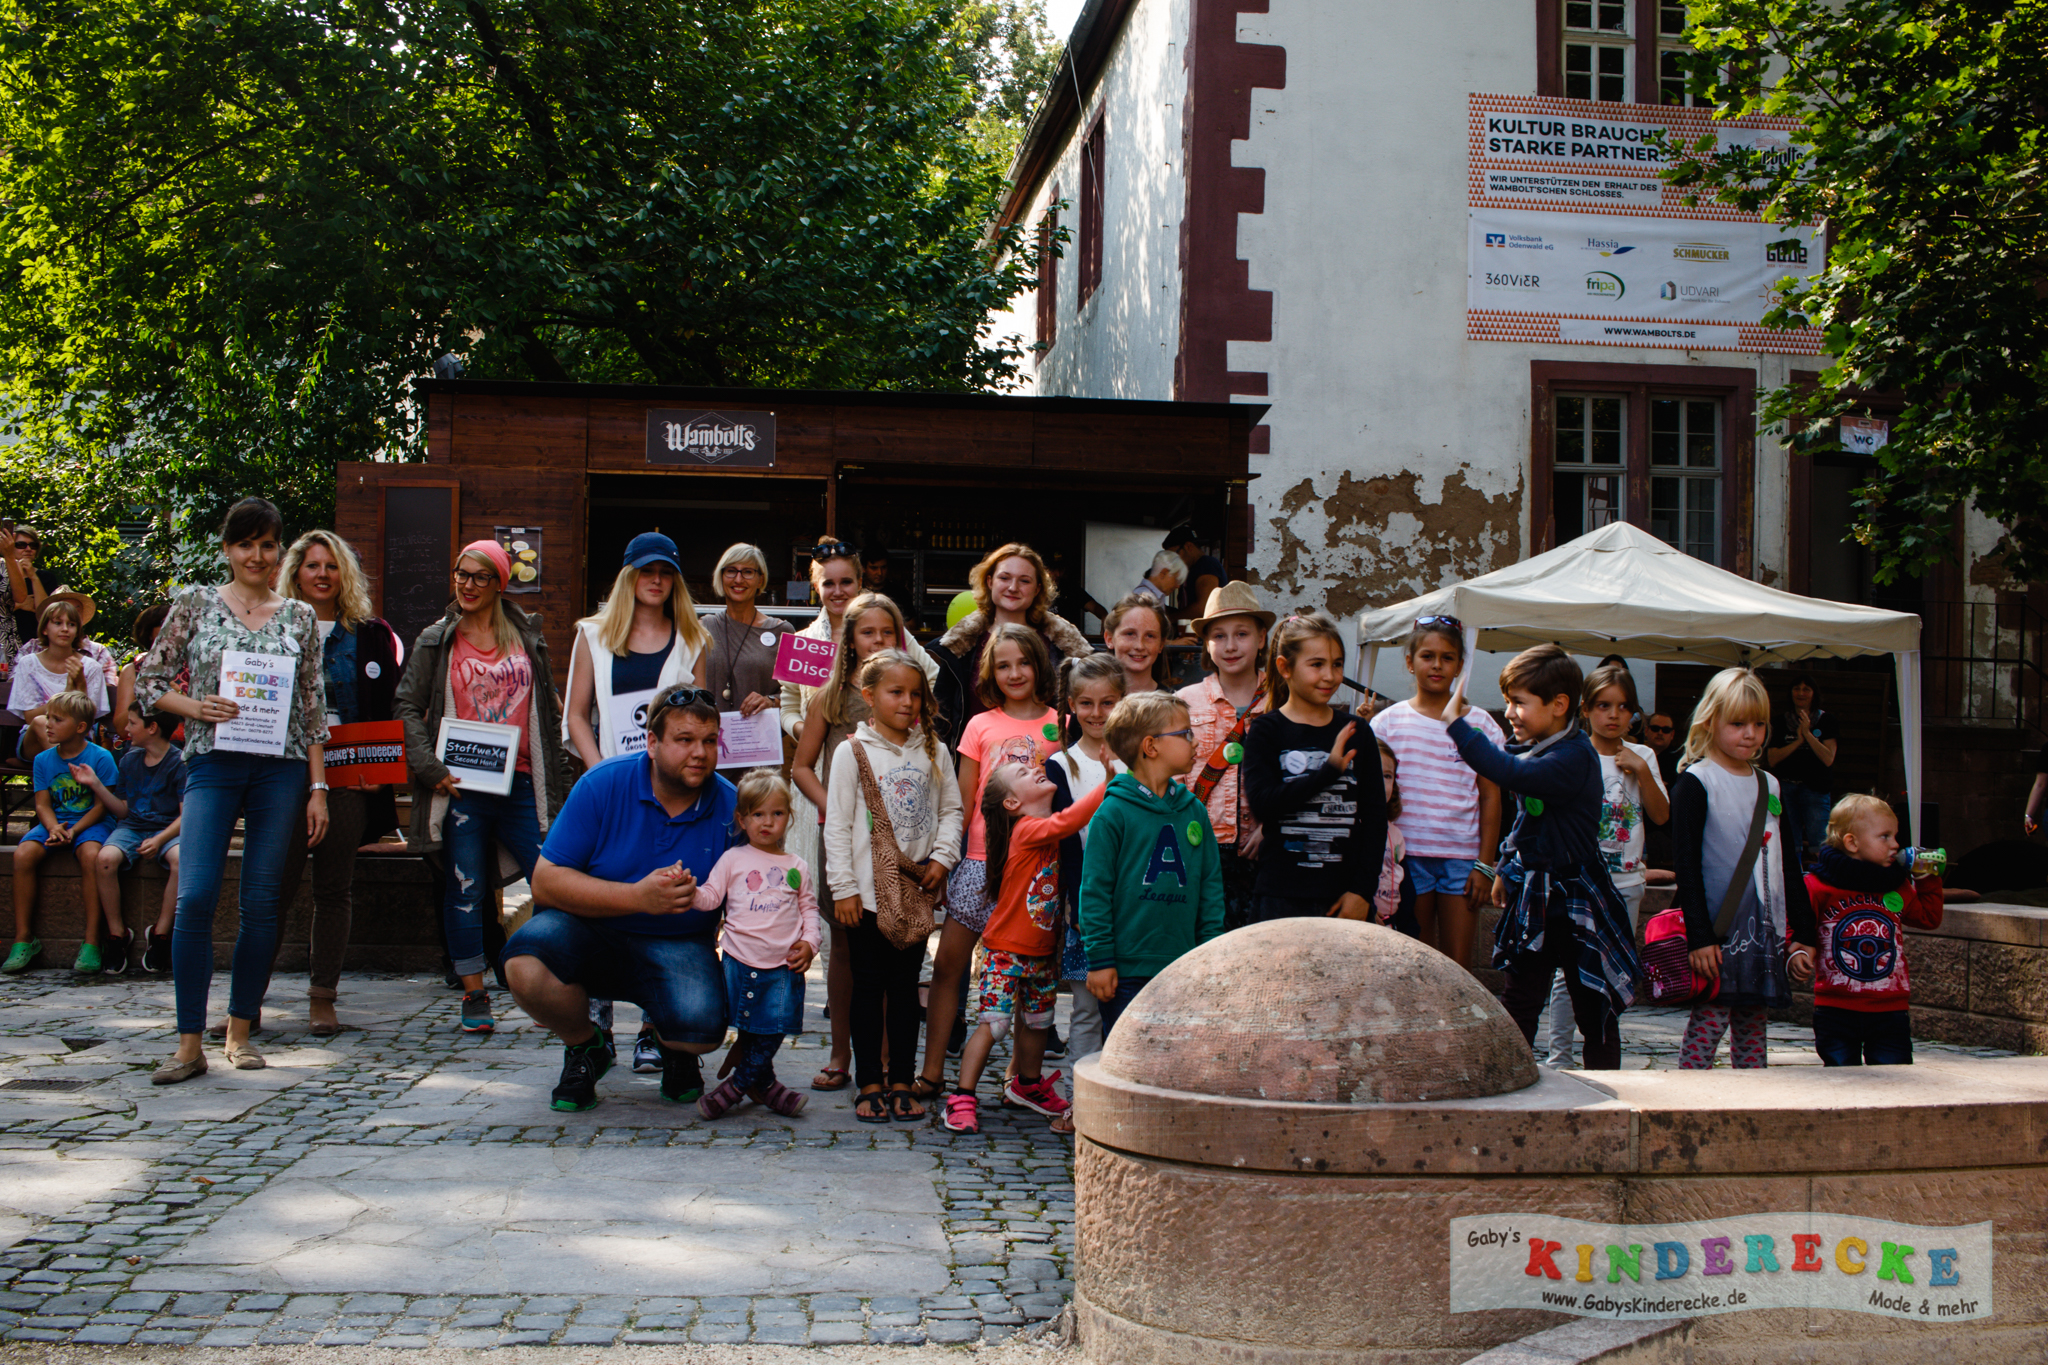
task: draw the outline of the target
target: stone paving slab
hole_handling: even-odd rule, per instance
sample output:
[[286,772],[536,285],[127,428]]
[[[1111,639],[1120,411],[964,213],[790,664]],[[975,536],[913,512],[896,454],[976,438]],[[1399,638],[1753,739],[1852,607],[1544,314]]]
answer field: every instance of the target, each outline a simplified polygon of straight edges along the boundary
[[[865,1125],[853,1118],[851,1090],[821,1095],[794,1121],[745,1106],[715,1125],[659,1097],[657,1078],[614,1068],[594,1112],[566,1116],[547,1109],[560,1051],[499,993],[497,1034],[475,1039],[456,1030],[458,998],[430,976],[351,975],[338,1011],[349,1030],[326,1041],[305,1034],[305,977],[279,977],[265,1008],[266,1071],[215,1070],[185,1086],[153,1088],[147,1076],[172,1047],[169,982],[142,977],[81,983],[53,970],[0,980],[0,1081],[22,1077],[85,1081],[70,1092],[0,1091],[0,1364],[56,1344],[181,1349],[180,1361],[260,1346],[272,1357],[315,1348],[324,1365],[355,1351],[495,1349],[494,1365],[545,1344],[659,1351],[661,1360],[783,1359],[785,1346],[896,1354],[996,1343],[1057,1314],[1071,1293],[1074,1201],[1070,1146],[1037,1116],[1002,1110],[994,1101],[1000,1056],[983,1082],[982,1134],[959,1138],[927,1124]],[[1685,1013],[1636,1009],[1622,1018],[1626,1067],[1675,1067]],[[777,1060],[784,1081],[803,1089],[824,1060],[823,981],[814,975],[807,1030]],[[1816,1065],[1808,1030],[1771,1025],[1771,1065]],[[2008,1055],[1921,1042],[1921,1055]],[[617,1037],[628,1046],[638,1015],[620,1005]]]

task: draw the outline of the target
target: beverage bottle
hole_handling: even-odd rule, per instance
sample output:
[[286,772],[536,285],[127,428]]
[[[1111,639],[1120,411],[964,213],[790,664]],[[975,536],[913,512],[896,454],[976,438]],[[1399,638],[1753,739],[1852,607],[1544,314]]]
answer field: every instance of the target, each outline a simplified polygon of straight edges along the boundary
[[1947,856],[1944,848],[1902,847],[1896,857],[1897,864],[1909,869],[1911,875],[1916,878],[1942,874],[1946,870]]

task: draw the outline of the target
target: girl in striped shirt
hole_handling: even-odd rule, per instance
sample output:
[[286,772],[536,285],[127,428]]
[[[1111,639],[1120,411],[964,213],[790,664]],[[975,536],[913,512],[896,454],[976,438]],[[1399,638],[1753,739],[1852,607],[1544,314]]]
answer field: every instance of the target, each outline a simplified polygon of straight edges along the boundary
[[[1419,619],[1405,646],[1406,666],[1415,680],[1416,695],[1375,715],[1370,722],[1374,735],[1397,755],[1403,804],[1396,825],[1404,841],[1421,939],[1469,968],[1478,907],[1490,888],[1490,879],[1475,870],[1474,861],[1496,862],[1500,833],[1500,789],[1462,763],[1447,733],[1445,713],[1453,684],[1464,666],[1463,625],[1454,618],[1438,616]],[[1497,746],[1504,743],[1502,732],[1490,714],[1474,707],[1467,720]]]

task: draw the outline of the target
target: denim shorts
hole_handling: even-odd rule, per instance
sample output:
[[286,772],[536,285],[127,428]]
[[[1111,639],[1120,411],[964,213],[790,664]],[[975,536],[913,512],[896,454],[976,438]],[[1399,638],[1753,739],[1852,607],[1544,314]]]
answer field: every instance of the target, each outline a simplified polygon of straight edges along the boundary
[[504,945],[503,960],[529,955],[538,958],[560,982],[581,985],[592,998],[628,1001],[638,1005],[665,1043],[716,1044],[724,1041],[728,1018],[725,977],[711,935],[665,937],[618,930],[600,919],[584,919],[556,909],[541,909]]
[[802,1032],[805,997],[805,978],[786,966],[755,968],[729,955],[723,959],[723,974],[733,1027],[743,1032],[762,1034],[798,1034]]
[[[104,819],[97,824],[76,831],[70,845],[75,849],[77,845],[88,842],[104,844],[115,830],[116,822],[111,819]],[[40,821],[32,818],[29,830],[21,836],[20,842],[46,843],[50,832]]]
[[[144,829],[122,822],[117,824],[105,841],[105,846],[117,849],[123,856],[123,868],[137,864],[138,849],[143,841],[162,831]],[[175,837],[165,843],[156,858],[158,864],[168,869],[168,853],[178,846],[179,839]]]
[[1438,893],[1456,896],[1465,895],[1475,860],[1443,857],[1421,857],[1410,854],[1405,861],[1416,895]]

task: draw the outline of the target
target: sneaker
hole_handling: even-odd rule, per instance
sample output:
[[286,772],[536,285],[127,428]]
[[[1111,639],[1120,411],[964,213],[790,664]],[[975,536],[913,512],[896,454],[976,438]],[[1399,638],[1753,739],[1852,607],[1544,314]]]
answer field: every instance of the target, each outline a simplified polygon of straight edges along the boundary
[[482,990],[465,993],[462,1000],[460,1027],[465,1033],[488,1034],[494,1032],[494,1021],[489,993]]
[[103,952],[102,974],[111,977],[119,977],[126,974],[135,937],[132,931],[120,939],[108,942]]
[[1004,1100],[1049,1117],[1059,1117],[1067,1113],[1071,1107],[1069,1102],[1056,1091],[1051,1078],[1043,1077],[1028,1082],[1020,1077],[1012,1077],[1004,1087]]
[[1068,1045],[1055,1026],[1049,1028],[1044,1053],[1046,1057],[1058,1059],[1066,1057]]
[[615,1065],[618,1058],[618,1050],[613,1030],[609,1028],[601,1028],[598,1033],[608,1056]]
[[978,1100],[974,1094],[962,1091],[956,1091],[943,1097],[940,1119],[941,1125],[948,1131],[961,1134],[978,1134]]
[[74,974],[87,975],[95,975],[101,972],[103,965],[102,952],[96,944],[85,943],[80,946],[72,968]]
[[25,971],[41,952],[40,940],[32,939],[13,944],[6,958],[4,965],[0,965],[0,973],[13,974]]
[[632,1071],[637,1074],[656,1074],[664,1071],[664,1051],[652,1029],[643,1028],[635,1039],[632,1057]]
[[168,935],[159,935],[152,926],[145,926],[143,932],[143,946],[142,965],[145,972],[168,975],[172,969],[170,939]]
[[704,1083],[700,1061],[696,1054],[662,1048],[661,1053],[661,1073],[660,1092],[665,1099],[680,1103],[693,1103],[704,1094]]
[[563,1050],[563,1064],[559,1082],[551,1094],[551,1109],[564,1112],[582,1112],[593,1108],[597,1102],[595,1085],[611,1067],[611,1059],[598,1039],[594,1037],[582,1044],[565,1046]]

